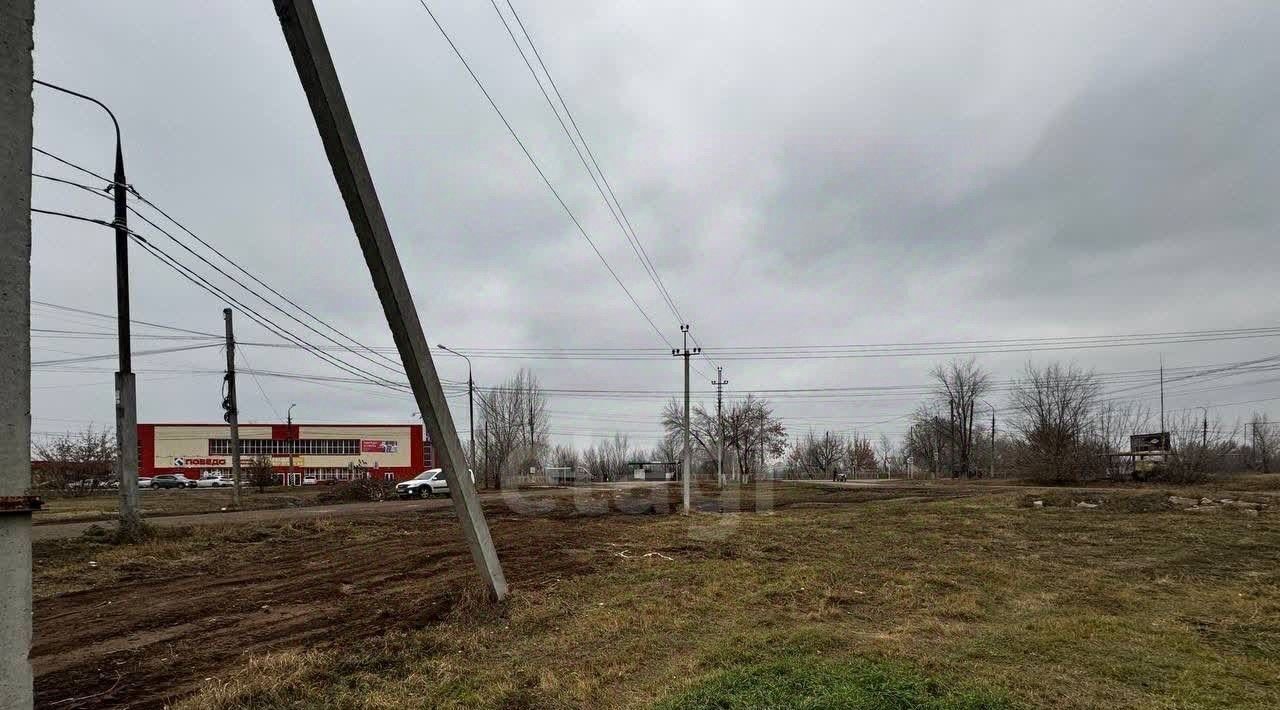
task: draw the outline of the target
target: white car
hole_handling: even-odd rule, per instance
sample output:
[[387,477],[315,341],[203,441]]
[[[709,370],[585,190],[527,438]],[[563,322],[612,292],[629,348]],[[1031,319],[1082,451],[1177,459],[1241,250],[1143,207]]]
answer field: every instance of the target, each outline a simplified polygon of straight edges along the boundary
[[[152,487],[152,477],[138,477],[138,488],[148,488]],[[116,482],[114,487],[118,487],[118,482]]]
[[397,484],[395,488],[396,495],[401,499],[416,498],[429,498],[439,494],[448,494],[448,484],[447,477],[442,469],[437,468],[424,471],[412,479]]
[[234,487],[234,478],[227,476],[212,476],[196,480],[196,488],[209,488]]
[[[428,498],[438,495],[449,495],[447,474],[441,468],[436,468],[425,471],[412,479],[397,484],[395,488],[396,495],[401,499],[416,498]],[[471,479],[474,486],[474,473],[469,471]]]

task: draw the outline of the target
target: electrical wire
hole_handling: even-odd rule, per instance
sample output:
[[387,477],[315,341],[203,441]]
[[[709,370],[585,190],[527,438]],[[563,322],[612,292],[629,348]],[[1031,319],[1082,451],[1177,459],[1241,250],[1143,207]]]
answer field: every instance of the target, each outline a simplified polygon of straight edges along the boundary
[[430,17],[436,27],[505,126],[537,173],[575,226],[579,233],[587,242],[606,269],[653,330],[669,347],[673,347],[670,340],[658,327],[648,313],[641,305],[611,265],[535,159],[531,152],[497,104],[434,13],[424,0],[419,0],[420,4]]

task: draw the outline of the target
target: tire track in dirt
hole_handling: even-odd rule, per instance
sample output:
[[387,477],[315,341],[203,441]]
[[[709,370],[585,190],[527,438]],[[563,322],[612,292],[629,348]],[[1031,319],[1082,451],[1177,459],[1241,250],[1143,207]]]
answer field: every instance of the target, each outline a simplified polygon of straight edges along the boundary
[[[401,533],[350,545],[321,536],[230,546],[249,559],[213,579],[201,574],[131,579],[111,589],[77,592],[37,602],[32,660],[37,678],[37,707],[76,708],[157,708],[198,689],[204,681],[239,665],[244,655],[288,648],[324,648],[378,636],[393,630],[425,627],[447,614],[466,589],[479,584],[455,523],[445,515],[409,515],[397,515]],[[529,589],[552,576],[564,577],[587,573],[601,562],[567,555],[546,555],[545,534],[578,535],[599,521],[575,518],[551,522],[556,531],[545,529],[547,522],[516,519],[497,522],[493,527],[511,586]],[[104,594],[111,594],[112,604],[104,605]]]

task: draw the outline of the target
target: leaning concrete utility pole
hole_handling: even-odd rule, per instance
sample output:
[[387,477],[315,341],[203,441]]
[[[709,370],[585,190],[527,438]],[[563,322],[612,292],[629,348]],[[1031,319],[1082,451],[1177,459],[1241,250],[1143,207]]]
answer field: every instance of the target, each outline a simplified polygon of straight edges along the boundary
[[682,469],[681,468],[683,511],[686,515],[691,512],[691,455],[690,432],[690,356],[700,353],[700,348],[688,349],[688,334],[690,326],[682,323],[681,330],[683,337],[683,349],[672,349],[673,356],[684,357],[684,395]]
[[723,367],[717,366],[717,380],[713,383],[717,388],[717,435],[718,443],[717,466],[717,477],[719,485],[723,486],[725,482],[723,468],[724,434],[724,430],[722,414],[722,389],[724,385],[728,384],[728,381],[723,379]]
[[8,336],[0,340],[0,430],[0,710],[30,710],[33,705],[32,669],[29,658],[32,636],[32,587],[31,514],[39,500],[25,496],[30,484],[30,351],[31,167],[34,0],[18,0],[0,4],[0,326]]
[[450,497],[481,577],[493,597],[500,600],[507,596],[507,585],[476,490],[465,475],[466,459],[398,255],[369,170],[312,0],[274,0],[275,8],[339,188],[342,195],[428,433],[441,458],[441,463],[456,485],[449,485]]
[[225,379],[227,392],[223,402],[224,418],[230,427],[230,444],[231,464],[234,488],[233,499],[234,506],[239,507],[241,503],[241,464],[240,459],[241,451],[238,424],[238,403],[236,390],[235,363],[234,357],[235,345],[233,330],[233,313],[231,308],[224,308],[225,333],[227,364]]

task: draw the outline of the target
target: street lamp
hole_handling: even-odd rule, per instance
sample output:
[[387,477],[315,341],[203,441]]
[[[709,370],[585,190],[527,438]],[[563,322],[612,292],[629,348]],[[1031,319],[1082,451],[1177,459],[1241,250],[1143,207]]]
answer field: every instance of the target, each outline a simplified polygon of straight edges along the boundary
[[442,350],[461,357],[467,362],[468,368],[469,423],[470,435],[470,465],[472,469],[476,466],[475,438],[474,417],[474,381],[472,375],[472,364],[469,357],[442,344],[438,344],[437,347]]
[[117,312],[119,370],[115,377],[115,387],[117,455],[119,463],[121,508],[120,527],[123,537],[132,538],[140,531],[140,519],[138,511],[138,451],[135,377],[131,370],[130,316],[128,266],[127,184],[124,167],[120,126],[115,114],[102,102],[90,96],[38,79],[32,79],[35,84],[91,102],[104,110],[112,120],[116,137],[115,162],[112,190],[114,202],[114,212]]
[[287,435],[289,443],[288,450],[288,456],[289,460],[288,469],[288,473],[285,479],[285,486],[289,486],[294,472],[294,436],[292,426],[292,409],[298,405],[295,403],[291,403],[287,411]]

